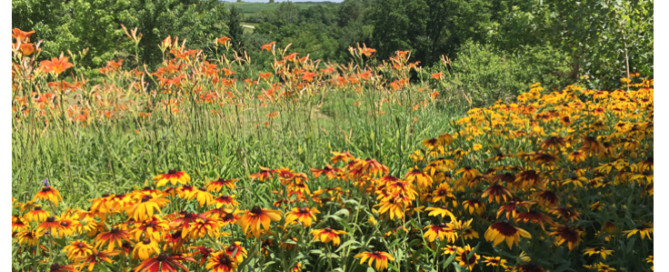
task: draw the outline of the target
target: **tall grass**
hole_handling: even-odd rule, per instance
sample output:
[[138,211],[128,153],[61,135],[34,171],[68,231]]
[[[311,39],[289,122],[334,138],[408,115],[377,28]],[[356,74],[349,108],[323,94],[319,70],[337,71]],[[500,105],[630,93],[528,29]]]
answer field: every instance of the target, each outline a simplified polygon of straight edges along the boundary
[[[26,100],[15,99],[15,110],[13,141],[13,168],[13,192],[16,199],[26,201],[33,195],[44,178],[77,194],[67,194],[66,202],[76,205],[103,194],[119,192],[144,186],[153,175],[175,168],[192,172],[194,179],[201,182],[220,177],[232,178],[246,176],[261,166],[277,168],[283,166],[305,172],[313,163],[325,163],[334,151],[350,151],[357,156],[375,158],[392,168],[395,175],[400,175],[412,165],[404,159],[410,150],[416,149],[421,139],[442,131],[463,112],[444,97],[429,97],[429,82],[419,82],[394,90],[390,86],[391,79],[408,78],[408,67],[393,69],[388,62],[378,67],[368,66],[358,52],[358,64],[337,67],[337,73],[346,76],[369,72],[372,77],[369,81],[336,86],[325,80],[336,76],[317,71],[335,64],[316,64],[309,60],[295,64],[296,71],[307,67],[318,73],[319,80],[305,83],[291,67],[286,68],[286,76],[272,75],[274,81],[263,81],[255,85],[245,84],[243,75],[258,78],[258,72],[251,70],[249,61],[242,59],[228,60],[225,54],[234,58],[234,53],[221,46],[223,53],[217,60],[209,56],[201,56],[186,60],[172,58],[168,52],[162,69],[175,62],[187,67],[172,76],[185,75],[179,87],[162,85],[158,76],[147,74],[138,77],[132,72],[143,68],[108,69],[96,85],[86,84],[80,88],[56,91],[46,85],[50,81],[82,82],[89,79],[39,74],[31,81],[15,77],[15,96]],[[214,83],[199,70],[207,59],[212,63],[237,72],[225,80],[236,81],[226,86]],[[278,96],[268,101],[263,92],[270,88],[278,85],[277,92],[297,92],[291,96]],[[289,52],[274,49],[276,63]],[[77,110],[85,111],[85,120],[77,120]],[[41,97],[50,96],[51,102],[35,102]],[[212,94],[212,101],[203,101],[202,94]],[[164,103],[170,99],[177,99],[176,104]],[[234,93],[234,98],[227,97],[226,92]],[[400,65],[408,66],[406,57]]]

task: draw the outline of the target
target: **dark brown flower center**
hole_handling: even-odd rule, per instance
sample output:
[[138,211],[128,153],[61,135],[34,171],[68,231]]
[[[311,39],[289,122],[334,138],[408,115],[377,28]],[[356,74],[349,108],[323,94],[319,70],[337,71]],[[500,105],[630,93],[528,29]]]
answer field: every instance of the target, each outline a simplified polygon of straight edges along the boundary
[[558,231],[559,235],[564,239],[569,242],[574,243],[577,241],[578,241],[578,233],[573,229],[569,227],[561,227]]
[[505,220],[498,222],[495,223],[490,227],[496,230],[502,235],[506,237],[508,237],[512,236],[516,234],[517,230],[514,226],[508,223],[508,221]]
[[234,219],[234,215],[230,213],[226,214],[223,218],[224,221],[230,221]]
[[51,187],[50,186],[46,186],[44,187],[43,187],[41,191],[45,193],[51,191]]
[[256,214],[260,214],[262,213],[262,209],[258,206],[254,206],[251,210],[252,213]]
[[145,239],[141,242],[145,245],[147,245],[151,243],[151,240],[147,238]]
[[232,260],[230,256],[226,254],[221,254],[219,259],[219,263],[224,266],[229,267],[232,265]]
[[170,169],[168,172],[168,174],[173,175],[174,173],[175,175],[177,171],[174,169]]
[[[163,262],[167,260],[167,258],[168,258],[166,253],[161,253],[157,258],[158,261]],[[172,169],[171,171],[173,171]]]
[[55,217],[51,216],[48,216],[46,221],[49,222],[54,222],[55,221]]
[[150,200],[151,198],[152,200],[152,196],[150,195],[144,195],[141,200],[141,202],[146,202]]

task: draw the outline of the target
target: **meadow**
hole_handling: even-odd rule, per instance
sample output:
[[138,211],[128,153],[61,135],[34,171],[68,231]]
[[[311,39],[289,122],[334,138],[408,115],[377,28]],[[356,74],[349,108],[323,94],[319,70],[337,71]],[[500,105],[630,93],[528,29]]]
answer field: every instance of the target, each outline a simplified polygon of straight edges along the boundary
[[[348,48],[352,61],[340,64],[321,61],[269,42],[256,50],[261,52],[255,59],[233,50],[227,36],[212,42],[215,54],[207,55],[175,37],[168,37],[159,45],[164,61],[154,69],[128,65],[125,59],[110,60],[93,78],[77,73],[79,53],[61,54],[39,62],[40,47],[29,38],[35,33],[14,29],[12,74],[13,118],[12,149],[12,264],[15,271],[553,271],[649,271],[653,265],[653,80],[635,73],[621,80],[617,90],[592,90],[576,85],[546,91],[539,82],[519,91],[499,92],[496,103],[474,108],[472,93],[445,87],[449,71],[442,66],[422,67],[411,59],[411,51],[397,51],[389,59],[376,59],[376,50],[362,45]],[[126,37],[137,45],[141,37],[136,30],[124,29]],[[255,62],[267,62],[272,69],[254,71]]]
[[[241,9],[244,18],[247,18],[261,11],[266,10],[274,10],[278,8],[281,3],[272,3],[242,2],[224,2],[224,6],[236,7]],[[296,2],[291,4],[293,4],[297,7],[302,10],[321,5],[331,4],[332,3],[312,2]]]

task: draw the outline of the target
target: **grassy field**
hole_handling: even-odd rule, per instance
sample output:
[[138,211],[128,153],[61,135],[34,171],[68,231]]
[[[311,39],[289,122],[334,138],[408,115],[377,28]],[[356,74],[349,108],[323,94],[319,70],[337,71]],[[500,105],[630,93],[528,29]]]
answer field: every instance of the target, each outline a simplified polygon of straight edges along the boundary
[[513,97],[482,108],[471,108],[466,95],[448,90],[443,71],[418,67],[404,50],[387,60],[375,60],[373,48],[352,47],[350,64],[328,64],[267,44],[262,47],[263,58],[273,68],[262,72],[231,50],[226,39],[220,39],[218,54],[207,58],[175,41],[164,42],[165,60],[155,71],[124,65],[119,59],[100,69],[95,81],[72,73],[73,59],[59,56],[42,62],[17,45],[13,52],[12,213],[13,269],[17,271],[45,270],[140,271],[178,270],[205,271],[645,271],[653,267],[653,82],[638,75],[621,80],[621,90],[601,91],[571,86],[550,93],[537,82]]
[[[240,8],[242,11],[244,18],[247,18],[252,15],[260,11],[265,10],[273,10],[278,8],[282,3],[262,3],[240,2],[242,3],[236,2],[223,2],[224,6],[234,6]],[[301,9],[307,9],[311,7],[322,5],[330,5],[334,3],[314,2],[291,2],[296,6]]]

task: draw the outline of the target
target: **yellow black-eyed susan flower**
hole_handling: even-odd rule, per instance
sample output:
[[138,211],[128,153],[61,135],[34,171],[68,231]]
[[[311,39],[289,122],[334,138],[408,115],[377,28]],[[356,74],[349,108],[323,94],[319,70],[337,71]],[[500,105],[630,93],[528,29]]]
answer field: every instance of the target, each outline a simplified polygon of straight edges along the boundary
[[465,247],[458,248],[457,250],[457,254],[456,261],[457,259],[459,265],[463,267],[467,267],[470,271],[472,271],[474,266],[479,263],[478,262],[479,258],[480,260],[480,256],[476,253],[471,254],[472,250],[470,245],[466,245]]
[[451,221],[455,220],[455,217],[453,213],[448,210],[446,206],[442,206],[440,207],[428,207],[424,210],[429,211],[428,216],[431,216],[443,218],[447,216],[449,217]]
[[66,255],[69,260],[72,261],[79,257],[86,256],[92,254],[93,250],[93,247],[84,241],[80,240],[75,240],[77,241],[73,241],[68,245],[63,248],[63,251],[66,252]]
[[62,198],[60,192],[56,189],[52,187],[47,185],[47,186],[42,187],[42,189],[34,196],[33,201],[38,200],[47,200],[53,202],[57,207],[59,200],[62,201]]
[[484,259],[483,263],[485,263],[485,266],[488,267],[488,266],[493,267],[502,267],[503,269],[507,269],[508,267],[507,262],[508,261],[498,256],[491,257],[485,256],[484,255]]
[[498,183],[494,183],[484,190],[482,195],[480,196],[483,198],[488,198],[489,203],[492,203],[493,199],[494,199],[496,203],[500,203],[500,198],[504,200],[506,202],[508,197],[509,199],[512,195],[511,192],[505,187]]
[[120,251],[113,251],[109,252],[105,251],[100,251],[93,249],[91,253],[75,258],[78,261],[80,269],[76,271],[81,271],[85,268],[87,268],[89,272],[94,270],[96,264],[104,262],[111,264],[114,262],[111,258],[121,253]]
[[555,243],[557,246],[561,245],[566,242],[570,251],[575,247],[577,247],[581,240],[582,231],[576,228],[564,225],[557,225],[552,228],[554,230],[548,234],[555,237]]
[[17,233],[16,237],[18,238],[18,243],[20,244],[24,244],[28,246],[35,246],[39,243],[39,239],[42,235],[41,232],[34,228],[25,228]]
[[229,179],[219,178],[218,180],[210,181],[207,183],[206,188],[209,192],[220,192],[220,191],[224,186],[228,188],[229,190],[233,190],[237,188],[236,187],[235,182],[239,180],[237,179]]
[[163,198],[157,197],[157,195],[147,194],[143,194],[139,200],[133,205],[129,208],[127,212],[129,217],[139,221],[143,221],[152,218],[154,215],[154,213],[158,213],[162,214],[160,208],[166,205],[170,201]]
[[259,207],[259,206],[255,206],[250,210],[245,212],[236,223],[240,225],[242,229],[245,234],[249,233],[249,231],[257,238],[259,237],[263,228],[265,231],[269,230],[271,220],[272,221],[277,221],[281,220],[281,212],[277,210],[265,209]]
[[482,202],[476,199],[469,199],[462,202],[463,206],[470,214],[474,214],[475,212],[478,216],[482,213],[485,208],[485,204]]
[[134,248],[132,252],[132,257],[143,261],[155,254],[159,254],[160,250],[157,242],[148,238],[144,238],[141,242],[135,244]]
[[185,271],[189,270],[181,263],[186,261],[195,262],[194,258],[183,256],[180,254],[169,255],[163,252],[158,255],[158,256],[144,260],[141,264],[134,269],[135,272],[146,271],[177,271],[177,267],[178,268]]
[[375,264],[374,268],[378,271],[387,269],[388,265],[388,261],[393,261],[396,259],[392,255],[386,252],[375,251],[373,252],[366,252],[368,251],[359,253],[354,256],[356,258],[361,258],[360,264],[362,264],[368,260],[368,266],[371,266],[373,261]]
[[344,231],[331,229],[330,227],[323,229],[315,229],[310,232],[314,236],[313,240],[316,241],[320,241],[324,243],[332,242],[333,246],[338,246],[340,243],[340,237],[338,236],[343,235],[347,233]]
[[128,230],[124,229],[119,226],[113,226],[109,231],[100,233],[96,236],[95,241],[96,241],[95,248],[98,249],[106,244],[107,246],[107,251],[113,251],[116,246],[121,247],[123,242],[129,240],[130,236]]
[[595,255],[599,255],[604,260],[606,260],[606,257],[612,254],[613,252],[613,250],[609,250],[602,247],[596,247],[594,248],[586,248],[584,251],[584,255],[590,256]]
[[206,268],[208,271],[219,272],[228,272],[235,271],[237,267],[237,262],[228,254],[224,251],[219,251],[221,252],[216,252],[211,255],[207,263]]
[[157,187],[161,187],[169,183],[173,186],[175,186],[178,184],[188,184],[191,179],[187,173],[183,171],[177,171],[171,168],[167,173],[158,175],[152,178],[155,183]]
[[215,207],[218,209],[222,207],[229,208],[235,207],[240,204],[235,200],[235,195],[222,195],[218,197],[213,199],[214,204],[215,202]]
[[446,240],[451,243],[454,243],[458,237],[458,233],[446,224],[445,223],[441,223],[436,225],[429,225],[424,228],[426,230],[423,236],[425,238],[430,242],[434,242],[436,240],[442,241]]
[[529,222],[534,224],[538,224],[541,226],[544,231],[545,229],[544,224],[553,224],[553,220],[547,215],[540,211],[532,209],[528,210],[530,211],[522,212],[518,213],[516,217],[516,222],[517,222],[521,221],[525,223]]
[[505,241],[510,250],[514,244],[518,244],[520,240],[521,236],[527,238],[532,238],[531,234],[525,230],[514,226],[509,223],[505,220],[503,220],[492,224],[485,233],[484,236],[487,241],[493,242],[493,246],[495,246],[503,241]]
[[295,208],[290,212],[286,214],[286,224],[294,224],[301,223],[303,226],[308,227],[312,225],[312,220],[316,220],[316,214],[320,213],[317,208]]
[[247,252],[245,248],[241,246],[241,242],[234,242],[229,246],[225,248],[225,252],[235,260],[235,262],[240,263],[247,257]]
[[638,233],[642,239],[649,238],[647,239],[652,240],[651,235],[653,232],[653,227],[648,224],[638,224],[636,228],[629,230],[627,230],[623,231],[623,234],[626,234],[628,239],[629,238]]

